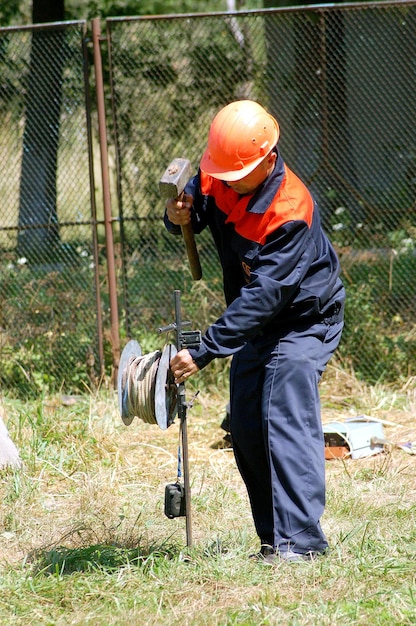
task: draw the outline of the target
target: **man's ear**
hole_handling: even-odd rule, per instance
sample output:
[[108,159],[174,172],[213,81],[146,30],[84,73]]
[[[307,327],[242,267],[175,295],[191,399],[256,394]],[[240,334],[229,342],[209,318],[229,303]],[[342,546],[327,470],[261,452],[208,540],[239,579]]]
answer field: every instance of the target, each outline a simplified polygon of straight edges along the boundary
[[271,151],[267,158],[267,163],[268,167],[274,166],[275,163],[277,158],[277,154],[275,151]]

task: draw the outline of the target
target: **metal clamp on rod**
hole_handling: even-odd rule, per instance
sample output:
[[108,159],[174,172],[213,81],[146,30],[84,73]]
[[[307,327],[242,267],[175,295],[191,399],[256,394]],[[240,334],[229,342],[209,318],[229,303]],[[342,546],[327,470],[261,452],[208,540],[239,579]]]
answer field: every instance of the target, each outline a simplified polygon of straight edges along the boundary
[[193,348],[198,347],[201,343],[201,331],[182,331],[180,340],[182,348]]

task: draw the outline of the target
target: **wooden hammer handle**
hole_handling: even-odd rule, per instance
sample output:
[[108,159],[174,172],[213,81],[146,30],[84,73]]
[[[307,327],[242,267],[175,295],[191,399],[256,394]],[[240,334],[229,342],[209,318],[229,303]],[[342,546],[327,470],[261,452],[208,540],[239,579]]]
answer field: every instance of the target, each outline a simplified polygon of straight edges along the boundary
[[197,250],[193,230],[191,224],[187,224],[181,226],[182,233],[185,244],[186,249],[191,271],[191,273],[193,280],[200,280],[202,276],[202,271],[200,263],[199,255]]

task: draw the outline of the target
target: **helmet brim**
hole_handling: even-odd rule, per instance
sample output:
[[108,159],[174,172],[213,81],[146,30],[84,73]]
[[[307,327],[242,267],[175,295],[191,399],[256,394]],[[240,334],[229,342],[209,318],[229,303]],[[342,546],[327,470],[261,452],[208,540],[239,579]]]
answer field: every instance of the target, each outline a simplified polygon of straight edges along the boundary
[[244,178],[252,172],[270,153],[263,155],[246,166],[236,170],[231,170],[220,167],[212,160],[209,149],[207,147],[202,157],[200,163],[200,169],[206,174],[214,178],[228,182],[235,182]]

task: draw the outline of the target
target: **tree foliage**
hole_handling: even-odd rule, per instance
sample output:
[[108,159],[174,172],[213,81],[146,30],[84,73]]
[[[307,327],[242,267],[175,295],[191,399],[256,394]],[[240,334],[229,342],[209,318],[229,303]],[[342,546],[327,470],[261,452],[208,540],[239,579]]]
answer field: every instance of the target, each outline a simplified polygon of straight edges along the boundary
[[[98,16],[105,17],[170,14],[211,12],[228,10],[227,0],[140,0],[98,0],[65,0],[65,20],[90,19]],[[27,24],[31,22],[32,8],[40,0],[9,0],[0,4],[0,26]],[[260,9],[267,5],[261,0],[237,0],[236,8],[240,10]],[[49,4],[52,14],[56,4],[56,0],[42,0],[43,5]]]
[[0,26],[5,26],[10,24],[19,22],[23,19],[24,22],[28,16],[25,9],[29,9],[29,15],[30,13],[30,3],[26,2],[23,4],[27,5],[25,8],[21,7],[22,2],[21,4],[20,0],[9,0],[0,4]]

